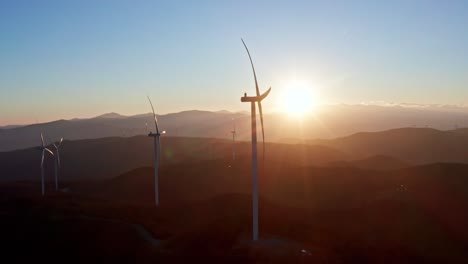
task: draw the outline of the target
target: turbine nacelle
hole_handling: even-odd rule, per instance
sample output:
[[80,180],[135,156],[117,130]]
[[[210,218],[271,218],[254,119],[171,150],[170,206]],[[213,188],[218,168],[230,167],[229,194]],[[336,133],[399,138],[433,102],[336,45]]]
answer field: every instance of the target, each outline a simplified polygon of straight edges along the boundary
[[244,95],[244,97],[241,97],[241,102],[260,102],[268,96],[271,90],[271,86],[268,90],[261,95],[259,96],[247,96],[246,92]]
[[155,133],[151,132],[147,135],[150,137],[156,137],[160,136],[167,133],[165,132],[167,131],[163,131],[160,133]]
[[57,151],[58,151],[58,150],[60,147],[63,141],[63,137],[62,137],[59,142],[58,144],[54,143],[53,144],[53,145]]
[[51,150],[47,148],[44,142],[43,135],[41,132],[41,147],[38,147],[42,150],[41,167],[42,168],[44,164],[45,153],[47,152],[53,156],[54,156],[54,154]]
[[57,155],[57,162],[59,169],[61,166],[60,157],[59,150],[61,146],[63,141],[63,137],[62,137],[59,142],[58,144],[54,143],[53,142],[54,149],[55,147],[55,152]]
[[44,164],[45,153],[47,152],[51,155],[54,156],[54,153],[49,149],[45,147],[43,148],[42,149],[42,153],[41,164],[41,168],[43,168]]
[[45,187],[44,170],[44,164],[45,156],[47,152],[53,156],[54,156],[54,154],[51,150],[47,148],[44,142],[43,134],[42,133],[40,134],[41,138],[41,146],[40,148],[42,149],[41,164],[41,177],[42,195],[46,194],[45,193]]
[[233,130],[230,132],[234,135],[232,136],[235,137],[237,133],[236,130],[235,122],[234,118],[232,119],[233,123]]

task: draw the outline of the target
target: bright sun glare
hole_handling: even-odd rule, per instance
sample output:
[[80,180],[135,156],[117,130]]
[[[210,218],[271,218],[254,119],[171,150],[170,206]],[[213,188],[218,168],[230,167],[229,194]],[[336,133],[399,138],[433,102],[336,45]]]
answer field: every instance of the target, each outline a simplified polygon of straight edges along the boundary
[[302,116],[313,111],[318,103],[318,97],[317,90],[311,86],[306,85],[302,84],[292,84],[285,88],[280,98],[281,102],[281,107],[282,111],[295,116]]

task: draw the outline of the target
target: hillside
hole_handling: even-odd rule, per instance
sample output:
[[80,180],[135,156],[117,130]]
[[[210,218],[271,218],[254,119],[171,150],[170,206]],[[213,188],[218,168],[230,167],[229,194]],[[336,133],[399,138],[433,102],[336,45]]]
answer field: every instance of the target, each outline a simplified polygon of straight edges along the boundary
[[[63,180],[104,179],[114,177],[133,169],[146,166],[153,166],[154,155],[152,138],[145,136],[136,136],[125,138],[118,137],[71,141],[65,140],[62,146],[61,157],[62,165],[61,172]],[[162,150],[161,163],[162,167],[182,163],[191,164],[206,160],[223,160],[230,162],[232,155],[232,144],[230,140],[199,138],[189,138],[165,136],[161,138]],[[328,147],[318,146],[279,144],[267,143],[266,162],[270,162],[282,164],[294,164],[298,166],[307,166],[311,164],[325,164],[331,161],[347,159],[342,153]],[[0,180],[40,180],[40,173],[41,151],[36,148],[31,148],[9,152],[0,152]],[[250,161],[251,149],[251,144],[247,142],[237,142],[235,146],[237,158]],[[53,174],[53,158],[47,154],[45,161],[45,169],[47,180],[52,180]],[[260,154],[263,146],[259,144]]]
[[329,140],[317,140],[309,141],[310,144],[328,146],[352,155],[357,158],[364,158],[376,155],[384,155],[394,157],[403,161],[418,164],[440,162],[455,162],[468,163],[468,129],[459,129],[446,131],[442,131],[429,128],[400,128],[391,130],[379,132],[361,132],[345,137]]
[[[172,263],[178,258],[182,263],[188,257],[192,259],[235,261],[254,263],[261,261],[285,261],[291,263],[376,263],[384,259],[386,263],[418,263],[439,262],[462,263],[466,258],[466,243],[468,239],[465,224],[468,219],[468,165],[440,163],[389,171],[369,171],[352,168],[295,168],[281,165],[269,167],[260,178],[260,234],[265,243],[256,245],[244,242],[250,237],[251,223],[250,169],[241,165],[228,167],[223,161],[208,161],[193,165],[168,167],[161,172],[161,208],[155,209],[152,204],[152,168],[141,168],[130,171],[118,177],[101,182],[70,182],[71,194],[49,193],[45,198],[39,199],[39,192],[34,194],[34,185],[30,183],[1,185],[0,199],[4,238],[15,237],[19,231],[23,237],[32,237],[22,243],[22,247],[32,250],[32,254],[20,257],[25,261],[39,254],[40,250],[53,246],[70,257],[79,259],[95,257],[103,260],[134,259]],[[160,246],[152,247],[124,222],[140,224],[150,231],[153,236],[163,241]],[[39,230],[48,230],[48,236],[42,236]],[[311,255],[303,255],[302,250]],[[112,219],[107,221],[94,219]]]
[[388,156],[380,155],[375,155],[362,159],[346,161],[342,161],[332,162],[328,165],[332,167],[353,167],[365,169],[376,170],[386,170],[399,169],[403,168],[410,167],[410,163]]

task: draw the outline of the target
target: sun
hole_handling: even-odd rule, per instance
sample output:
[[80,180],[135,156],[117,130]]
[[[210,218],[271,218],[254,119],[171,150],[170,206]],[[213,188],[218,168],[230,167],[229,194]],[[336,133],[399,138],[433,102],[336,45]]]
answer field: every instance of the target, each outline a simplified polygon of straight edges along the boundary
[[280,98],[280,105],[282,111],[294,116],[302,116],[309,113],[314,111],[318,103],[318,90],[312,86],[304,84],[298,83],[294,83],[285,87]]

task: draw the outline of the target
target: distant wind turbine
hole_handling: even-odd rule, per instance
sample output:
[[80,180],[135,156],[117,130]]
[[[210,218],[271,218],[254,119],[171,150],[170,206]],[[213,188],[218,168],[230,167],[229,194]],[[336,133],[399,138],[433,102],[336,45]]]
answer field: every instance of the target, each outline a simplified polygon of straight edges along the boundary
[[262,129],[263,149],[263,159],[265,154],[264,139],[264,129],[262,108],[261,101],[267,97],[271,90],[271,86],[264,94],[260,94],[256,74],[250,53],[243,39],[241,39],[243,43],[249,57],[253,72],[255,82],[256,92],[256,96],[249,96],[245,93],[243,97],[241,97],[241,102],[251,102],[251,130],[252,138],[252,164],[253,186],[253,239],[254,241],[258,240],[258,171],[257,148],[257,142],[256,119],[256,108],[255,103],[258,103],[261,125]]
[[47,152],[54,156],[53,152],[45,146],[42,132],[41,135],[41,147],[42,151],[41,166],[41,179],[42,191],[42,195],[46,194],[45,193],[45,187],[44,170],[44,163],[45,153]]
[[235,144],[236,136],[237,136],[235,124],[235,120],[233,118],[233,130],[231,131],[232,135],[232,160],[235,160],[236,155],[235,150]]
[[53,143],[53,145],[55,149],[55,186],[55,190],[58,191],[58,171],[61,167],[60,156],[59,152],[59,148],[61,147],[63,140],[63,136],[58,143],[59,144]]
[[155,125],[156,133],[151,132],[147,135],[154,138],[154,162],[155,184],[155,202],[157,208],[159,205],[159,179],[158,175],[160,156],[160,138],[161,134],[165,134],[167,132],[163,131],[160,133],[156,116],[154,109],[154,108],[150,99],[148,95],[148,99],[152,109],[154,120]]

